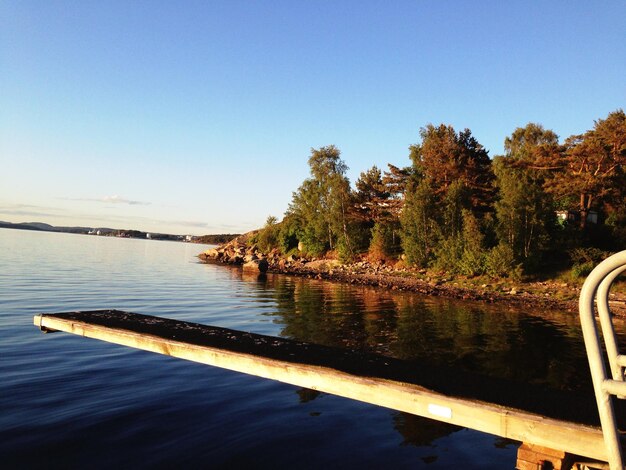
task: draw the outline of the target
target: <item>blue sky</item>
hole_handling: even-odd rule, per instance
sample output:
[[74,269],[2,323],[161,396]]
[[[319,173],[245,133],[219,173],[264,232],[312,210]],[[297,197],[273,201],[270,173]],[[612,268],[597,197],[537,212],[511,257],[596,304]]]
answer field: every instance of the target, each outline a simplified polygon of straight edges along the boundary
[[468,127],[493,156],[502,152],[503,138],[528,122],[539,122],[563,138],[592,128],[593,121],[626,104],[626,4],[622,1],[283,1],[0,1],[0,221],[41,221],[59,225],[85,225],[197,234],[247,231],[262,225],[268,215],[282,216],[294,192],[308,173],[307,161],[311,148],[332,144],[340,148],[352,182],[370,166],[408,165],[408,146],[418,141],[420,128],[429,123],[453,125],[458,131]]

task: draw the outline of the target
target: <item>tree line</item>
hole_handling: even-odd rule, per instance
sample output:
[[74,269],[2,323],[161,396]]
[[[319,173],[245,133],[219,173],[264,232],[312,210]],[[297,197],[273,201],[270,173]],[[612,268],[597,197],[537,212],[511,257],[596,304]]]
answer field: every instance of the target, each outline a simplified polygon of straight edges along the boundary
[[593,128],[580,135],[573,135],[561,142],[555,132],[533,122],[516,129],[504,141],[504,154],[491,158],[469,129],[458,132],[450,125],[427,125],[421,129],[419,142],[409,147],[409,164],[403,167],[390,164],[385,172],[375,166],[361,173],[353,188],[346,175],[347,167],[335,145],[312,149],[309,159],[310,175],[293,194],[292,200],[282,222],[271,216],[255,240],[263,250],[277,249],[286,254],[298,250],[312,256],[335,255],[346,262],[364,254],[376,261],[402,260],[409,265],[424,268],[434,268],[465,275],[519,276],[572,266],[580,276],[584,274],[608,252],[626,248],[626,114],[620,109],[595,122]]

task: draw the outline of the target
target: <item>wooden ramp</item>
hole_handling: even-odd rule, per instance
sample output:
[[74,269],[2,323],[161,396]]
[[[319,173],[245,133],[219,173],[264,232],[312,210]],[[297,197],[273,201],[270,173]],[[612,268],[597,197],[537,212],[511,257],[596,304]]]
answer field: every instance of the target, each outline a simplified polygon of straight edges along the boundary
[[33,323],[45,332],[61,331],[232,370],[361,401],[523,442],[560,450],[589,458],[606,461],[605,447],[593,396],[545,390],[541,388],[412,361],[403,361],[383,356],[348,350],[338,349],[210,326],[112,310],[36,315]]

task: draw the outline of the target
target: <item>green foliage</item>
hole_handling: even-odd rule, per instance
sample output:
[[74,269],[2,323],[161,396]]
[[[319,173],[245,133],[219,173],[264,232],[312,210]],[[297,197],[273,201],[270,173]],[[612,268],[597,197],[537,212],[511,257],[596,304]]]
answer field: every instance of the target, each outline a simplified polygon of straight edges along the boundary
[[355,254],[367,252],[371,243],[372,233],[372,224],[371,222],[356,220],[358,221],[353,221],[348,225],[349,237],[351,243],[351,247]]
[[463,222],[463,230],[462,234],[463,248],[463,253],[459,263],[459,272],[464,275],[473,276],[483,274],[485,269],[485,261],[484,238],[478,219],[474,216],[472,212],[468,210],[464,210],[462,214]]
[[278,244],[282,253],[286,254],[295,249],[297,249],[299,240],[298,235],[298,225],[293,217],[286,216],[281,223],[278,235]]
[[326,252],[328,248],[325,238],[320,239],[318,235],[311,226],[307,226],[309,227],[305,227],[300,236],[300,241],[302,245],[303,249],[303,254],[316,257],[320,256]]
[[597,264],[599,263],[611,254],[607,252],[594,247],[579,247],[573,249],[568,252],[569,256],[573,264],[579,264],[590,263]]
[[332,145],[318,149],[312,149],[309,161],[311,177],[305,180],[298,190],[293,194],[293,198],[288,210],[287,215],[293,218],[298,225],[298,232],[307,252],[316,256],[321,254],[328,249],[333,250],[339,238],[343,238],[342,242],[346,250],[352,251],[351,242],[349,236],[349,212],[352,202],[352,197],[349,182],[345,175],[347,167],[340,157],[340,151]]
[[464,249],[462,237],[459,235],[453,235],[440,240],[435,249],[435,256],[433,264],[436,268],[452,273],[460,273],[459,268],[459,262],[463,256]]
[[521,278],[522,272],[522,266],[517,262],[512,248],[507,243],[501,243],[489,250],[485,258],[485,273],[490,276],[495,277],[509,277],[513,279],[517,279]]
[[592,262],[584,262],[582,263],[577,263],[573,265],[570,272],[573,279],[583,278],[589,275],[596,265]]
[[615,199],[615,206],[609,213],[605,223],[611,232],[611,237],[612,249],[616,251],[626,249],[626,181],[623,185],[624,196]]
[[230,241],[235,238],[241,234],[212,234],[210,235],[204,235],[197,238],[197,242],[205,244],[222,244]]
[[466,188],[470,206],[473,210],[482,212],[488,211],[492,202],[493,192],[492,186],[493,174],[488,153],[484,148],[471,134],[470,129],[465,129],[457,134],[452,126],[442,124],[437,127],[430,124],[420,130],[421,143],[410,146],[410,157],[413,163],[414,173],[428,179],[438,196],[447,193],[450,186],[455,183],[460,183]]
[[566,208],[579,210],[580,216],[580,231],[586,231],[588,225],[586,216],[590,210],[599,210],[609,214],[617,207],[615,201],[624,195],[624,188],[626,184],[626,115],[622,109],[609,113],[606,119],[595,121],[594,129],[588,131],[583,134],[570,136],[556,155],[549,162],[555,176],[546,182],[545,189],[559,198],[575,202],[576,206]]
[[442,231],[445,237],[456,237],[463,231],[463,217],[464,211],[469,205],[469,196],[468,191],[465,185],[462,181],[458,180],[451,183],[442,200],[442,214],[443,216]]
[[551,130],[546,130],[541,124],[533,123],[528,123],[525,127],[521,128],[517,127],[510,137],[505,138],[504,146],[507,156],[513,158],[523,161],[534,161],[537,148],[544,145],[558,145],[558,136]]
[[277,218],[273,216],[269,216],[263,229],[261,229],[255,237],[255,241],[258,247],[263,253],[267,253],[276,248],[279,248],[279,236],[280,228],[277,224]]
[[512,157],[497,157],[494,162],[494,169],[499,196],[495,206],[497,220],[496,231],[500,242],[507,244],[512,250],[517,261],[523,263],[528,267],[539,262],[544,251],[550,248],[551,232],[556,225],[556,219],[553,205],[550,197],[543,190],[543,178],[532,170],[516,166]]
[[449,272],[469,276],[473,276],[483,274],[485,270],[484,237],[482,233],[478,219],[468,210],[466,209],[461,211],[460,217],[461,221],[461,231],[456,234],[451,234],[447,237],[441,240],[435,251],[436,255],[434,264],[437,268],[445,270]]
[[[403,253],[407,264],[420,267],[436,266],[447,271],[470,276],[484,274],[493,276],[519,278],[522,273],[574,265],[576,272],[583,273],[597,260],[574,255],[568,265],[567,254],[572,248],[591,246],[608,250],[625,248],[626,241],[626,114],[619,110],[596,122],[593,130],[568,138],[563,146],[554,132],[534,123],[516,129],[504,142],[505,155],[492,160],[468,129],[458,133],[449,125],[428,125],[420,130],[420,142],[410,147],[411,166],[404,168],[391,165],[384,174],[375,166],[361,173],[353,192],[346,176],[347,167],[335,145],[312,150],[309,159],[310,175],[295,192],[283,223],[270,220],[254,240],[265,248],[279,246],[284,254],[300,245],[306,254],[319,256],[330,250],[346,261],[366,251],[371,260],[383,260]],[[556,210],[578,210],[583,221],[590,208],[599,212],[600,225],[567,223],[559,225],[555,214]]]
[[350,239],[346,237],[339,237],[337,244],[337,252],[339,261],[343,263],[348,263],[354,261],[355,257],[355,252],[350,242]]
[[395,251],[394,228],[392,225],[379,222],[375,224],[371,231],[372,236],[368,251],[368,257],[373,261],[385,261],[391,257]]
[[572,262],[572,267],[570,273],[572,278],[575,279],[585,277],[602,261],[611,255],[611,253],[602,250],[595,247],[578,247],[569,251],[569,256]]
[[426,267],[431,259],[436,242],[439,236],[439,228],[435,220],[434,194],[427,180],[422,180],[418,185],[407,189],[404,207],[400,218],[402,247],[408,264],[422,267]]

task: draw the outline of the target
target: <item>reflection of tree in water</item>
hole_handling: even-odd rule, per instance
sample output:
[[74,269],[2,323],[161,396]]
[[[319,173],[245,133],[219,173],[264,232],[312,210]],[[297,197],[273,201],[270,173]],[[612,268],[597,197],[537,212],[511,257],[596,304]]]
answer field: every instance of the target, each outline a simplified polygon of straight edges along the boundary
[[[403,439],[401,445],[418,447],[435,446],[433,443],[438,439],[448,436],[464,428],[457,426],[426,418],[402,412],[394,412],[392,416],[394,429],[400,433]],[[510,439],[494,436],[494,447],[502,449],[512,445],[517,447],[520,443]],[[432,463],[437,460],[436,452],[434,455],[421,458],[426,463]]]
[[320,396],[322,392],[307,388],[299,388],[296,392],[299,397],[299,402],[302,404],[307,403],[314,400]]
[[[390,344],[387,335],[395,329],[386,323],[395,319],[394,310],[385,312],[381,305],[380,295],[374,296],[347,286],[304,279],[293,279],[281,278],[275,283],[277,307],[278,313],[285,324],[282,335],[296,339],[324,345],[356,349],[375,349],[378,344],[384,346]],[[377,302],[377,307],[372,307],[371,301]]]
[[296,339],[329,346],[365,350],[408,360],[418,359],[522,382],[543,383],[555,388],[574,389],[587,386],[589,382],[586,358],[576,319],[553,321],[529,316],[518,310],[507,308],[500,309],[486,304],[463,302],[306,279],[271,276],[270,281],[277,307],[277,321],[284,324],[282,335]]
[[461,427],[430,419],[401,412],[393,412],[393,418],[394,428],[402,435],[403,439],[402,445],[410,445],[420,447],[431,445],[434,440],[447,436],[462,429]]
[[440,300],[427,304],[422,300],[407,296],[400,298],[398,305],[398,335],[399,341],[394,350],[396,356],[407,359],[419,358],[489,375],[523,382],[544,383],[556,388],[577,388],[589,381],[586,366],[586,358],[578,329],[525,315],[519,311],[487,312],[482,305]]

